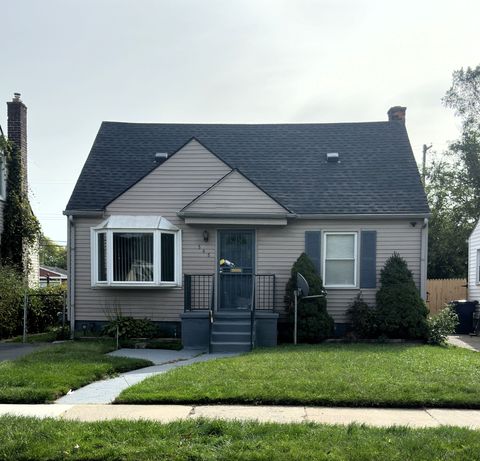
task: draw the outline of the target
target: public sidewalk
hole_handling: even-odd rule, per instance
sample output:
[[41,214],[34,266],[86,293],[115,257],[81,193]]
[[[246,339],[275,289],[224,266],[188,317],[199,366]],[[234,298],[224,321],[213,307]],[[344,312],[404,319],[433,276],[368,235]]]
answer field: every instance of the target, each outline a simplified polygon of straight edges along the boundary
[[317,423],[346,425],[354,423],[380,427],[405,426],[416,428],[423,427],[456,426],[480,429],[480,410],[436,409],[388,409],[312,407],[272,406],[223,406],[157,405],[44,405],[27,405],[1,404],[0,409],[0,416],[8,414],[41,418],[53,418],[61,420],[75,420],[88,422],[117,419],[130,420],[148,420],[166,423],[178,420],[190,420],[200,418],[247,421],[254,420],[261,422],[290,423],[312,422]]

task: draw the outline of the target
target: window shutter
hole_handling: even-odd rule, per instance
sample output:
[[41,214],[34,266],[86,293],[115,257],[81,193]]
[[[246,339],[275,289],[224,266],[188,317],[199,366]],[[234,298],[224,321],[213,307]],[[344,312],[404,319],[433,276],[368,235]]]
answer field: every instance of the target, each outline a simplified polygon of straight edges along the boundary
[[321,231],[305,231],[305,252],[312,261],[319,275],[321,275],[321,270],[320,272],[321,264]]
[[361,237],[360,272],[360,288],[376,288],[376,241],[377,231],[361,231]]

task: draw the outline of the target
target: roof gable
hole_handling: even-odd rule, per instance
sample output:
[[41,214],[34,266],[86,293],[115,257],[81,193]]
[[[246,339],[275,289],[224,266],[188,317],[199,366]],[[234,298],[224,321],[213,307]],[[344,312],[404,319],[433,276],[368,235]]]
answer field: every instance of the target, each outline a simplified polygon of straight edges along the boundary
[[209,189],[196,198],[180,211],[185,215],[189,214],[204,213],[208,214],[229,213],[237,215],[246,214],[285,214],[289,211],[273,199],[237,170],[232,170]]

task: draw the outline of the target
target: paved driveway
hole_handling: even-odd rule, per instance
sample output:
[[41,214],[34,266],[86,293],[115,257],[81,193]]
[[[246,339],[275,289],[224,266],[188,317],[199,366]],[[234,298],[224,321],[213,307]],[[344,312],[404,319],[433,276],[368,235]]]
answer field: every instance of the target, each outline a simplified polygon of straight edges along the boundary
[[47,344],[32,344],[10,343],[0,343],[0,361],[13,360],[21,357],[37,350],[41,347],[47,346]]
[[460,335],[453,335],[448,337],[448,343],[455,346],[464,348],[479,352],[480,352],[480,336]]

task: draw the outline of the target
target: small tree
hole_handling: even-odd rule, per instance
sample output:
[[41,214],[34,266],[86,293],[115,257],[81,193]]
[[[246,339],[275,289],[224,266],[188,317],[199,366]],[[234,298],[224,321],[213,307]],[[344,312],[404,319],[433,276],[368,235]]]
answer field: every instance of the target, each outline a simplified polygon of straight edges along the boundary
[[[297,327],[297,333],[299,342],[314,343],[320,342],[333,334],[333,320],[326,310],[327,302],[325,297],[310,299],[300,300],[298,304]],[[310,295],[316,295],[324,293],[323,283],[312,262],[305,253],[302,253],[293,266],[291,270],[291,276],[286,287],[286,299],[289,309],[289,321],[291,329],[293,331],[294,315],[294,292],[297,288],[297,273],[301,273],[308,282],[310,289]]]
[[406,262],[398,253],[394,253],[386,262],[381,272],[380,280],[381,286],[376,295],[377,320],[380,334],[393,338],[416,339],[425,339],[427,335],[427,320],[428,310],[419,293]]

